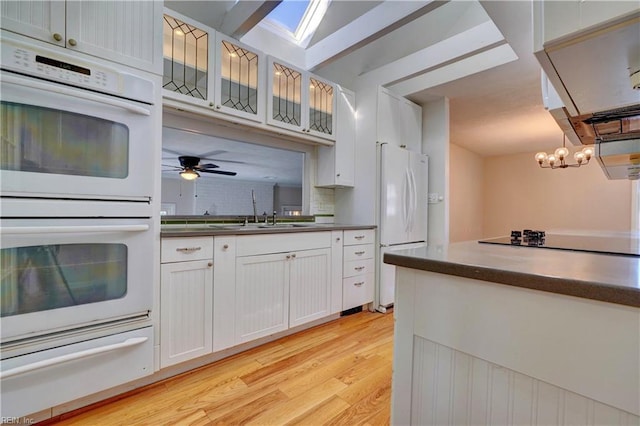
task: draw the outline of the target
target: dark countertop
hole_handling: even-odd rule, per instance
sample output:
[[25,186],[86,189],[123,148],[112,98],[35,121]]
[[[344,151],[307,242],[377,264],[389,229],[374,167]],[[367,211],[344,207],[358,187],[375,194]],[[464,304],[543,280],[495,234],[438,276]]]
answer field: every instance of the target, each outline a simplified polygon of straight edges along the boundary
[[161,228],[161,238],[182,237],[207,236],[226,235],[245,235],[262,234],[285,233],[314,232],[323,231],[342,230],[376,229],[374,225],[327,224],[318,223],[301,223],[297,224],[284,224],[273,226],[268,225],[264,227],[259,227],[254,224],[250,224],[246,226],[238,225],[178,225],[163,225]]
[[480,243],[473,241],[445,245],[387,252],[384,256],[384,262],[398,266],[509,285],[635,307],[640,307],[640,257],[620,256],[573,251],[548,249],[542,250],[524,246],[511,246]]

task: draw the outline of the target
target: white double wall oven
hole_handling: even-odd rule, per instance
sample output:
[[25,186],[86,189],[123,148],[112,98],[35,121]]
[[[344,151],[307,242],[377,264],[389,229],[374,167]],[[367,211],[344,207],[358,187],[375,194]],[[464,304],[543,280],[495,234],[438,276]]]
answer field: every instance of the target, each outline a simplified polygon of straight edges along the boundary
[[[82,392],[93,392],[153,373],[153,336],[150,317],[153,302],[154,242],[152,197],[154,192],[153,155],[160,113],[154,78],[144,73],[115,67],[107,62],[49,47],[3,31],[0,84],[0,346],[2,352],[2,417],[21,416],[82,396],[72,389],[83,375]],[[103,368],[111,362],[120,363],[124,371],[114,375]],[[58,379],[55,390],[47,387],[51,375]],[[85,386],[92,378],[96,385]]]

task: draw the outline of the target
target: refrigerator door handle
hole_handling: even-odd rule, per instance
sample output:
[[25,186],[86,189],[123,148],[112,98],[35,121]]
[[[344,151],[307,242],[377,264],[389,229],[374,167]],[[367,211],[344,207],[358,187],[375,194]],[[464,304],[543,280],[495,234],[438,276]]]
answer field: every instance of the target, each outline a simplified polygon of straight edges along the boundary
[[418,201],[417,192],[417,185],[413,169],[411,169],[410,172],[411,183],[412,191],[411,190],[412,198],[411,214],[410,221],[410,230],[413,231],[414,226],[416,217]]
[[409,169],[405,169],[405,175],[403,193],[403,216],[404,222],[405,232],[409,232],[410,227],[410,223],[411,201],[411,180],[409,172]]

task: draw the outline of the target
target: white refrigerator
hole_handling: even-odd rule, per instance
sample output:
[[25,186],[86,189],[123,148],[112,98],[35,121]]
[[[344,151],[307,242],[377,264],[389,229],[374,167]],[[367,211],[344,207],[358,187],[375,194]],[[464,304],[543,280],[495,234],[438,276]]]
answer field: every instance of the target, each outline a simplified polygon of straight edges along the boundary
[[383,259],[384,253],[392,250],[416,248],[427,244],[428,180],[428,156],[387,143],[382,143],[378,146],[379,176],[379,209],[378,215],[379,237],[377,301],[378,310],[383,312],[394,303],[395,285],[395,266],[384,264]]

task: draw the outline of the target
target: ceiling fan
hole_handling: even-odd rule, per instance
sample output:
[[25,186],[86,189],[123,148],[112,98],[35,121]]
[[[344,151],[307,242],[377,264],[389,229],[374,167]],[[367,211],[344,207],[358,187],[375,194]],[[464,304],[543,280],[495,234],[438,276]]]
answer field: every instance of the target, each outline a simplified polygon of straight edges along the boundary
[[208,173],[232,176],[238,175],[236,172],[217,170],[220,166],[210,163],[200,164],[201,158],[194,156],[179,156],[178,158],[181,167],[166,165],[163,166],[167,167],[171,167],[175,170],[179,170],[181,177],[187,180],[193,180],[201,176],[199,173]]

